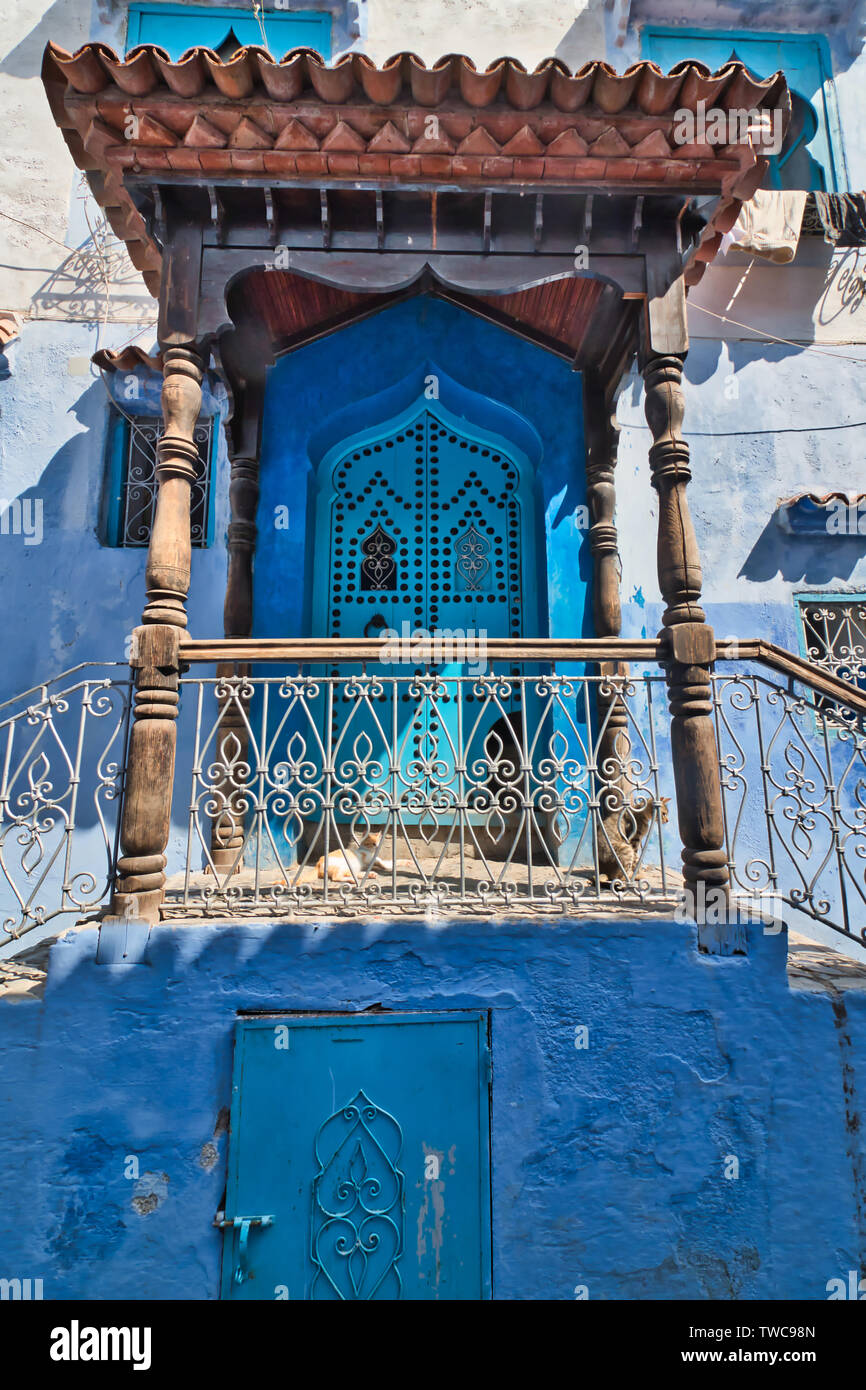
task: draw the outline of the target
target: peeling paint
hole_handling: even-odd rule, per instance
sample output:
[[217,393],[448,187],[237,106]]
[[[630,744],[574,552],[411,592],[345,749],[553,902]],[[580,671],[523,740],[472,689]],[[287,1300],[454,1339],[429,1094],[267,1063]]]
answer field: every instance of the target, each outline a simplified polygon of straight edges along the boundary
[[[419,1210],[417,1226],[417,1255],[420,1264],[427,1252],[427,1239],[429,1234],[431,1248],[435,1257],[435,1276],[434,1287],[438,1289],[441,1275],[441,1256],[444,1234],[445,1204],[445,1180],[441,1176],[446,1152],[423,1142],[426,1169],[429,1157],[436,1157],[435,1169],[440,1175],[439,1179],[428,1179],[424,1185],[425,1195]],[[449,1152],[449,1163],[453,1164],[454,1145]]]
[[216,1164],[219,1158],[217,1147],[209,1141],[202,1145],[199,1155],[198,1161],[200,1166],[206,1171],[210,1171]]
[[168,1197],[169,1176],[165,1173],[144,1172],[135,1185],[134,1194],[131,1201],[131,1206],[141,1216],[148,1216],[160,1208]]

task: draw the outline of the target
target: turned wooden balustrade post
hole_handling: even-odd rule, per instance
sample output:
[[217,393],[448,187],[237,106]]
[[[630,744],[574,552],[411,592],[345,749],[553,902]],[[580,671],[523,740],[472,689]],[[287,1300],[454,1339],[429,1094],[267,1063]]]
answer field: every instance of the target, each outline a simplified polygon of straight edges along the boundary
[[174,774],[180,667],[180,637],[187,625],[186,605],[191,567],[190,497],[198,456],[193,436],[201,405],[201,384],[205,365],[201,353],[191,345],[167,348],[163,355],[164,386],[161,394],[164,429],[157,451],[158,494],[146,568],[146,601],[142,626],[135,630],[131,660],[135,676],[134,714],[128,753],[121,828],[121,854],[112,908],[112,913],[157,922],[165,884],[165,850],[168,842]]
[[[259,491],[257,458],[235,455],[231,461],[230,501],[232,518],[228,527],[228,570],[224,609],[224,636],[228,638],[248,636],[252,629],[252,572],[257,533],[255,518]],[[218,744],[218,761],[226,771],[217,788],[224,802],[212,821],[211,854],[217,871],[240,870],[244,835],[245,801],[241,792],[243,781],[231,772],[246,764],[249,742],[246,719],[249,703],[240,686],[236,692],[222,703]],[[249,663],[218,663],[217,674],[221,678],[249,676]]]
[[[607,401],[604,384],[596,372],[589,371],[584,374],[584,407],[587,496],[590,518],[589,540],[593,563],[593,609],[595,633],[599,637],[619,637],[621,630],[620,569],[617,532],[614,520],[616,500],[615,473],[619,435],[615,417],[615,402]],[[627,733],[628,718],[624,700],[615,693],[615,687],[603,680],[596,685],[596,704],[600,733],[596,760],[602,787],[599,802],[601,816],[620,810],[628,799],[629,787],[621,769],[627,765],[631,745]],[[604,678],[628,677],[628,666],[624,662],[599,662],[599,673]]]
[[[699,921],[699,939],[705,948],[727,953],[732,947],[732,934],[705,925],[701,905],[721,905],[721,917],[726,913],[729,890],[717,750],[712,714],[711,667],[715,657],[715,638],[700,605],[702,575],[698,547],[685,491],[691,476],[688,446],[681,434],[684,409],[682,382],[685,349],[678,351],[652,351],[652,342],[644,343],[641,364],[646,389],[645,412],[653,437],[649,458],[659,506],[657,559],[659,585],[666,604],[660,636],[670,650],[666,669],[671,717],[671,747],[688,912]],[[719,921],[715,910],[710,920]]]
[[[264,376],[249,379],[249,358],[245,388],[235,390],[235,410],[229,433],[231,468],[229,493],[231,517],[227,532],[228,566],[224,606],[224,634],[227,639],[250,636],[253,622],[253,564],[257,537],[256,514],[259,495],[259,460],[264,389]],[[211,826],[211,856],[217,872],[241,871],[245,826],[246,799],[243,793],[245,779],[238,774],[245,767],[249,749],[247,726],[249,702],[242,686],[222,702],[218,740],[218,762],[225,771],[216,788],[222,802]],[[247,677],[251,671],[248,663],[219,663],[216,670],[219,677]],[[251,344],[245,348],[255,361],[261,360],[261,354]],[[224,355],[231,361],[228,347]]]

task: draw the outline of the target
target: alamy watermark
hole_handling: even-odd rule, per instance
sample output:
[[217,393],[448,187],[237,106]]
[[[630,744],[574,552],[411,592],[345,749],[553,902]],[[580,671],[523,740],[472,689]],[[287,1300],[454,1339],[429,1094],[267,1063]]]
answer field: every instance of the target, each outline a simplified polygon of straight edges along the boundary
[[127,1327],[83,1326],[74,1318],[68,1327],[59,1326],[52,1329],[49,1356],[54,1361],[131,1362],[134,1371],[147,1370],[151,1367],[151,1345],[152,1335],[150,1327]]
[[783,140],[782,110],[761,110],[757,108],[708,108],[707,100],[699,100],[694,111],[682,108],[675,111],[672,132],[673,142],[680,146],[693,144],[714,146],[745,145],[750,141],[755,149],[766,155],[776,155],[781,152]]
[[431,631],[423,628],[412,628],[408,620],[404,620],[400,632],[390,628],[382,628],[379,635],[385,641],[379,656],[383,664],[440,665],[450,663],[466,664],[469,675],[478,676],[485,674],[487,667],[487,629],[472,630],[437,628]]
[[9,499],[0,498],[0,536],[13,535],[20,535],[24,537],[24,544],[29,546],[41,544],[43,537],[43,499],[26,497]]
[[16,1278],[0,1278],[0,1301],[42,1301],[43,1295],[43,1278]]
[[830,535],[858,536],[866,536],[866,497],[860,496],[849,501],[838,498],[831,500],[827,506],[826,530]]

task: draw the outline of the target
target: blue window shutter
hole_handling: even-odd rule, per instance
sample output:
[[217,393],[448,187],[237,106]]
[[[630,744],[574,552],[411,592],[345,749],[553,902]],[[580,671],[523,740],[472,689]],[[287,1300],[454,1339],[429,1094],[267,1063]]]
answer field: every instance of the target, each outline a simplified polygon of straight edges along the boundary
[[174,61],[189,49],[198,46],[218,48],[232,30],[241,45],[266,46],[274,56],[279,57],[289,50],[300,47],[314,48],[326,58],[331,56],[331,15],[304,11],[283,14],[269,11],[262,16],[266,40],[262,37],[262,28],[250,9],[196,6],[132,4],[129,13],[127,52],[140,44],[155,44],[165,49]]
[[105,538],[107,546],[118,547],[121,542],[123,500],[125,477],[125,465],[128,449],[128,422],[120,412],[112,410],[109,421],[107,459],[105,523]]
[[[666,71],[678,63],[690,59],[702,62],[712,70],[718,70],[730,60],[733,53],[759,77],[768,77],[780,69],[785,73],[790,89],[810,104],[817,120],[817,128],[806,144],[816,168],[812,167],[810,187],[836,192],[844,187],[842,149],[828,44],[820,35],[750,34],[737,31],[671,30],[649,26],[643,30],[642,47],[644,56]],[[770,187],[786,187],[784,171],[774,158],[768,183]]]

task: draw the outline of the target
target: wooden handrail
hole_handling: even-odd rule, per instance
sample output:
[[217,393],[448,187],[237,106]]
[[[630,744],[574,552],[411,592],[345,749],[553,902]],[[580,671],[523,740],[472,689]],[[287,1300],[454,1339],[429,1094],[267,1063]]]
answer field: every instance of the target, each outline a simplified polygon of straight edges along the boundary
[[[282,661],[303,665],[348,662],[379,662],[384,645],[383,639],[332,639],[324,638],[274,639],[243,638],[222,640],[190,639],[181,642],[180,655],[183,663],[251,663]],[[670,657],[666,644],[656,638],[634,639],[613,637],[578,639],[488,639],[483,649],[484,658],[490,662],[551,663],[645,662],[662,664]],[[821,696],[843,703],[866,716],[866,693],[799,656],[762,639],[716,642],[716,660],[735,663],[754,661],[787,678],[797,680]],[[412,640],[413,659],[421,664],[441,658],[442,650],[432,642]]]
[[731,643],[717,643],[717,660],[755,661],[788,678],[792,678],[806,685],[818,694],[845,704],[859,713],[866,714],[866,693],[851,683],[833,675],[801,656],[762,639],[749,639],[736,641],[736,657],[730,654]]
[[[342,639],[308,638],[290,640],[243,638],[218,641],[189,639],[181,644],[181,660],[185,662],[253,662],[283,660],[307,664],[312,663],[380,661],[385,642],[381,639],[352,638]],[[537,662],[565,661],[580,662],[623,661],[659,661],[663,659],[663,644],[655,639],[594,638],[590,639],[487,639],[482,649],[484,657],[491,661]],[[412,640],[412,650],[419,663],[440,658],[443,642],[439,648],[434,642]],[[464,660],[471,663],[471,655]]]

